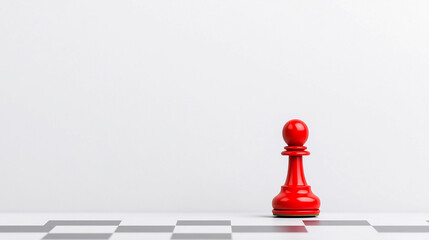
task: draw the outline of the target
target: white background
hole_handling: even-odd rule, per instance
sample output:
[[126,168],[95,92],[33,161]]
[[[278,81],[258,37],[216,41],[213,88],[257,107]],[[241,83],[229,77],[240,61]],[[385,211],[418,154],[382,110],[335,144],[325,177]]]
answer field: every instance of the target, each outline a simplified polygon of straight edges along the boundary
[[0,211],[264,211],[270,214],[272,198],[278,193],[286,177],[287,160],[279,154],[285,145],[281,136],[282,125],[291,118],[303,119],[311,129],[307,145],[311,154],[304,161],[307,180],[322,201],[321,210],[337,212],[395,211],[412,212],[429,211],[429,2],[424,0],[348,1],[293,0],[187,1],[6,1],[0,0]]

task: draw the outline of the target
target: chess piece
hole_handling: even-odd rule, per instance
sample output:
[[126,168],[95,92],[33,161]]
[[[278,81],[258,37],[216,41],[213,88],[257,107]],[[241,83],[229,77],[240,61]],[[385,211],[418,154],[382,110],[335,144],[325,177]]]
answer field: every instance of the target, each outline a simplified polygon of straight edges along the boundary
[[281,192],[272,200],[273,210],[273,214],[279,216],[299,217],[302,216],[315,216],[319,215],[320,200],[316,195],[312,193],[311,188],[307,183],[304,174],[302,160],[302,156],[311,154],[307,151],[305,151],[308,147],[303,146],[307,140],[309,133],[306,124],[300,120],[294,119],[289,121],[284,125],[283,132],[283,137],[288,146],[284,147],[286,151],[282,151],[282,155],[289,156],[289,163],[287,176],[285,184],[281,188]]

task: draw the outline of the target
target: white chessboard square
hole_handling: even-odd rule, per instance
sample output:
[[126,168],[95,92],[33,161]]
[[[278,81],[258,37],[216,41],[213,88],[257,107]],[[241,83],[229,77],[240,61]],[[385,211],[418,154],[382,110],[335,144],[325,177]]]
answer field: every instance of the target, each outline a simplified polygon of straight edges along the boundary
[[427,215],[421,214],[416,214],[410,215],[398,213],[390,214],[387,213],[383,214],[373,214],[367,217],[368,221],[371,225],[375,226],[379,225],[384,226],[386,225],[391,226],[425,226],[429,226],[429,222],[426,221],[427,218],[429,218]]
[[47,234],[45,233],[0,233],[0,239],[5,240],[38,240],[43,239],[43,237]]
[[382,233],[377,236],[377,240],[428,240],[428,234],[426,233]]
[[232,225],[239,226],[248,226],[246,225],[253,226],[255,225],[260,226],[305,226],[305,225],[302,220],[304,219],[294,218],[277,218],[269,216],[270,217],[250,218],[252,217],[232,218],[231,221]]
[[[237,240],[277,240],[296,239],[310,239],[306,237],[308,237],[308,233],[298,233],[294,232],[282,233],[277,232],[275,233],[233,233],[232,235],[232,239]],[[315,239],[319,240],[318,238]],[[342,239],[345,240],[347,239]]]
[[49,232],[52,233],[114,233],[117,227],[118,226],[56,226]]
[[170,240],[172,235],[171,233],[114,233],[109,240],[142,240],[146,239],[155,240]]
[[233,231],[232,230],[231,226],[176,226],[174,229],[174,233],[230,233]]
[[376,239],[381,235],[371,226],[306,226],[308,232],[306,236],[310,239],[331,240],[337,240],[335,239],[341,240],[345,239],[350,240],[374,239]]

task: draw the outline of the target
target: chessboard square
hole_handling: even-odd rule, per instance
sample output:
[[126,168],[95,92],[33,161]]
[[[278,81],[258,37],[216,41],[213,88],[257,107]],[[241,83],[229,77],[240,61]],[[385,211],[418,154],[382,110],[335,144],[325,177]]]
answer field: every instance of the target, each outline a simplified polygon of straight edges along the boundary
[[428,234],[422,233],[407,233],[403,232],[401,233],[378,233],[377,240],[428,240]]
[[41,214],[37,214],[31,213],[33,214],[23,213],[2,213],[0,216],[0,226],[44,226],[49,218],[47,218]]
[[49,232],[52,233],[113,233],[117,227],[118,226],[56,226]]
[[304,224],[307,226],[370,226],[370,224],[365,220],[303,220]]
[[231,221],[229,220],[178,220],[176,225],[179,226],[229,226],[231,225]]
[[232,231],[231,226],[176,226],[174,229],[174,233],[231,233]]
[[0,233],[0,239],[5,240],[39,240],[43,238],[46,234],[47,233],[31,233],[27,232],[29,233],[18,233],[20,234],[14,233]]
[[171,239],[186,239],[193,240],[197,239],[200,240],[212,239],[221,240],[227,240],[232,239],[232,235],[229,233],[230,234],[224,233],[174,233]]
[[82,240],[101,239],[109,239],[112,235],[113,234],[99,233],[48,233],[43,239],[66,240]]
[[171,225],[175,226],[177,222],[178,219],[181,219],[181,215],[179,214],[154,213],[140,214],[132,213],[134,214],[128,214],[124,216],[121,216],[121,220],[122,220],[120,225],[129,226],[171,226]]
[[306,239],[307,233],[292,233],[276,232],[272,232],[268,233],[268,232],[264,233],[258,232],[260,233],[233,233],[232,239],[237,240],[276,240],[297,239]]
[[137,233],[123,232],[119,232],[121,233],[116,233],[112,235],[112,237],[108,240],[146,240],[144,239],[153,240],[170,240],[172,235],[171,233]]
[[380,233],[424,233],[429,233],[429,225],[427,226],[373,226],[376,231]]
[[120,224],[122,220],[51,220],[46,223],[47,226],[116,226]]
[[258,233],[271,232],[269,233],[278,232],[292,232],[290,233],[299,232],[307,232],[305,226],[232,226],[232,229],[233,233],[248,233],[252,232],[254,233]]
[[366,239],[376,239],[379,235],[372,226],[307,226],[308,234],[307,238],[310,239],[348,239],[346,240],[353,239],[359,240]]
[[0,226],[0,233],[27,233],[25,232],[29,233],[33,232],[34,233],[42,232],[46,233],[49,232],[50,229],[48,229],[44,226],[23,226],[15,225],[12,225],[8,226]]
[[164,233],[162,232],[168,233],[172,233],[175,227],[176,226],[151,226],[147,225],[147,226],[118,226],[115,232],[120,232],[139,233],[145,232],[150,233]]
[[254,226],[252,225],[265,226],[273,226],[277,225],[286,226],[304,226],[304,224],[300,218],[288,218],[274,217],[271,215],[248,215],[250,216],[242,217],[232,217],[231,220],[232,225],[244,225],[242,226],[247,225]]
[[428,222],[426,220],[427,215],[423,214],[416,214],[412,215],[401,213],[386,213],[382,214],[372,214],[366,217],[366,220],[373,226],[421,226],[428,225]]

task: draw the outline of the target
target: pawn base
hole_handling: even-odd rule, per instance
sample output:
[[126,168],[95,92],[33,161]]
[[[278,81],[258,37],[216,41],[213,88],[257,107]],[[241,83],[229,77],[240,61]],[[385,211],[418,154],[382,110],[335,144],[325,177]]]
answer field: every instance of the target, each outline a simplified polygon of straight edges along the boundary
[[274,214],[272,215],[283,217],[315,217],[319,215],[320,211],[319,209],[315,209],[297,210],[281,210],[273,209],[272,213]]

